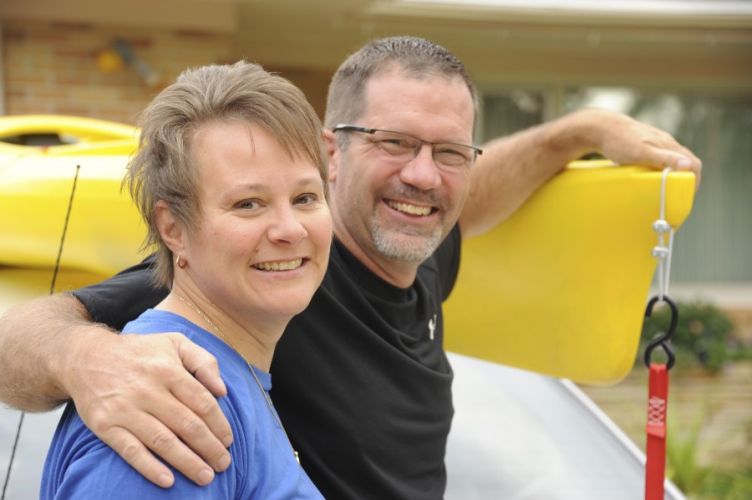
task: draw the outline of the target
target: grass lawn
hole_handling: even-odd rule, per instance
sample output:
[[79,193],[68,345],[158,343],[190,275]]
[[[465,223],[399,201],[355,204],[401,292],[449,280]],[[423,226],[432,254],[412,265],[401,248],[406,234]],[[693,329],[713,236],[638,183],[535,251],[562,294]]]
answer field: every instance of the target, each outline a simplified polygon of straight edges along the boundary
[[[667,445],[669,458],[668,474],[689,498],[706,500],[715,499],[752,499],[752,361],[742,361],[729,364],[715,375],[710,375],[697,368],[683,368],[678,364],[671,372],[668,409],[669,435]],[[644,451],[647,399],[648,370],[638,363],[625,380],[612,387],[581,387]]]

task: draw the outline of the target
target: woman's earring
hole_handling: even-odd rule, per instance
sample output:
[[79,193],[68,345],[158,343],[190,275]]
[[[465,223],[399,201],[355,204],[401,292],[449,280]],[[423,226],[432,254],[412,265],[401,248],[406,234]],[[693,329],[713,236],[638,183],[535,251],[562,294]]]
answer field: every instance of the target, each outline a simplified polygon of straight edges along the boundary
[[182,257],[180,254],[177,254],[175,260],[175,265],[180,268],[185,268],[185,267],[187,263]]

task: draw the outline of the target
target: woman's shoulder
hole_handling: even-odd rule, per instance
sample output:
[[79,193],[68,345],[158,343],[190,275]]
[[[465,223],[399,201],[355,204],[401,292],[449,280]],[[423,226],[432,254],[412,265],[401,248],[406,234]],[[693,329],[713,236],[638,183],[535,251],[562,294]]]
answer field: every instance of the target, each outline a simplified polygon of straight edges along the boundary
[[125,325],[123,329],[123,334],[135,334],[148,335],[164,333],[179,333],[215,356],[219,360],[228,360],[223,363],[227,366],[239,365],[239,359],[232,359],[238,356],[227,344],[210,332],[182,316],[169,311],[158,309],[147,309],[139,317]]
[[[40,493],[42,499],[65,498],[97,499],[102,498],[120,499],[141,498],[209,499],[226,498],[246,498],[239,466],[231,467],[226,471],[218,474],[209,486],[199,486],[171,467],[175,480],[172,487],[163,489],[151,483],[144,478],[87,428],[71,403],[67,408],[49,451]],[[242,450],[243,444],[237,442],[230,448],[233,464],[242,462],[242,456],[236,456],[235,451]],[[232,425],[232,417],[228,415]]]
[[124,333],[149,334],[155,333],[176,332],[182,333],[186,335],[195,335],[198,330],[203,330],[197,325],[182,316],[172,312],[160,309],[148,309],[139,316],[125,325],[122,331]]

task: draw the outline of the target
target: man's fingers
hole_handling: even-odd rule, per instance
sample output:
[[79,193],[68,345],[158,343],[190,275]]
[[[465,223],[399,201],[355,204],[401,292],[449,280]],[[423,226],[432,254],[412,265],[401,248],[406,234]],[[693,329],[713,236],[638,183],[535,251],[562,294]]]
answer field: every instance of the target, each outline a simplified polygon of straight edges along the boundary
[[221,397],[227,395],[227,389],[220,375],[219,368],[216,361],[216,358],[205,350],[189,341],[182,336],[178,336],[173,338],[178,344],[178,353],[183,364],[187,371],[194,375],[214,396]]
[[[204,458],[216,457],[221,454],[214,441],[218,439],[225,448],[230,446],[233,440],[231,428],[217,401],[212,395],[219,397],[227,395],[227,389],[221,377],[215,357],[195,344],[185,341],[182,337],[178,339],[178,353],[186,369],[193,374],[196,380],[201,383],[202,387],[194,383],[177,383],[171,389],[176,398],[197,415],[205,423],[212,435],[206,435],[201,432],[195,434],[186,432],[180,437],[185,441]],[[204,442],[203,448],[197,448],[193,446],[194,441],[198,444],[199,440]],[[215,463],[215,470],[224,470],[224,468],[217,468]]]
[[195,385],[184,383],[175,385],[172,389],[174,396],[190,411],[178,419],[170,428],[175,429],[180,437],[201,456],[210,460],[216,470],[225,470],[217,467],[216,460],[226,452],[225,448],[229,447],[233,441],[232,430],[216,399],[200,384],[194,380]]
[[689,170],[695,174],[695,183],[696,189],[699,188],[702,176],[702,161],[687,148],[680,145],[680,147],[684,154],[685,158],[676,165],[679,170]]
[[[169,403],[163,402],[159,409],[159,413],[154,413],[154,417],[163,423],[166,431],[170,431],[171,435],[162,435],[163,447],[152,431],[144,434],[137,434],[151,449],[171,465],[187,475],[191,471],[183,469],[184,463],[193,466],[193,457],[200,457],[217,471],[224,471],[230,464],[230,455],[224,442],[233,442],[231,429],[215,398],[196,380],[181,382],[170,387],[175,398]],[[194,453],[190,460],[186,460],[180,455],[167,455],[162,453],[162,449],[171,450],[174,436],[178,437],[181,445],[180,449],[191,449]]]
[[[157,418],[149,416],[139,423],[131,423],[131,433],[124,430],[128,437],[120,437],[126,442],[126,446],[117,444],[124,449],[122,454],[118,448],[113,447],[124,459],[151,481],[152,476],[159,479],[161,474],[166,467],[156,459],[149,450],[158,456],[192,481],[199,485],[209,484],[214,478],[214,470],[185,444],[177,436],[168,426],[169,422],[162,423]],[[143,463],[147,474],[133,463]],[[229,455],[223,447],[222,449],[227,456],[227,463],[229,466]],[[183,414],[188,413],[188,409],[183,409]],[[113,428],[114,431],[123,428]],[[109,439],[102,439],[108,443]]]
[[161,486],[172,483],[173,476],[165,462],[199,485],[209,484],[214,476],[214,471],[224,470],[229,466],[230,456],[222,440],[229,443],[233,439],[230,428],[213,394],[185,368],[202,373],[201,377],[220,394],[227,393],[214,357],[179,334],[168,334],[111,336],[117,348],[88,350],[88,358],[79,365],[86,368],[77,377],[75,387],[85,390],[72,393],[78,410],[88,427],[147,479]]
[[77,396],[73,393],[79,413],[89,428],[150,481],[161,486],[171,484],[174,479],[166,463],[199,485],[207,484],[213,480],[214,472],[228,469],[231,460],[227,447],[232,441],[232,431],[214,395],[221,396],[227,393],[214,356],[179,334],[170,333],[143,336],[139,335],[112,336],[118,348],[87,350],[90,359],[79,365],[86,367],[73,386],[86,389]]
[[663,160],[659,167],[670,167],[678,171],[687,171],[692,172],[695,176],[695,184],[696,190],[699,186],[701,181],[702,165],[701,161],[685,148],[682,147],[680,150],[665,151]]
[[[214,479],[214,470],[185,444],[169,426],[181,427],[175,422],[188,421],[192,418],[194,423],[183,427],[189,429],[202,428],[204,435],[210,434],[204,423],[178,402],[165,404],[159,408],[172,418],[159,421],[160,416],[153,416],[148,413],[141,413],[127,421],[127,429],[121,425],[114,425],[97,433],[98,437],[148,480],[162,487],[169,487],[175,481],[172,472],[152,454],[155,454],[195,483],[201,485],[209,484]],[[229,453],[215,440],[218,449],[227,456],[221,463],[223,471],[229,464]]]
[[689,171],[695,174],[696,188],[700,184],[702,168],[702,161],[687,148],[679,143],[671,134],[659,129],[643,123],[625,115],[597,110],[591,110],[597,119],[607,125],[600,130],[604,131],[597,149],[608,158],[620,164],[633,164],[644,165],[659,169],[666,167],[670,167],[676,170]]
[[152,455],[149,451],[142,443],[126,430],[121,428],[113,428],[101,439],[132,467],[148,480],[153,483],[163,488],[169,488],[174,482],[174,477],[172,471]]

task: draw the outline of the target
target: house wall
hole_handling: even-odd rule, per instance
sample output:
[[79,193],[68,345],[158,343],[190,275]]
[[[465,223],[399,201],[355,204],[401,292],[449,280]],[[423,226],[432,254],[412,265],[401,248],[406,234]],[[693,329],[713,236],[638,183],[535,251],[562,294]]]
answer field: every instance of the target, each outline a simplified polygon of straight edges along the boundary
[[[121,28],[79,23],[62,23],[16,20],[7,20],[2,23],[3,68],[5,95],[5,115],[40,113],[66,114],[113,120],[125,123],[135,123],[138,114],[158,91],[177,76],[184,68],[210,63],[220,63],[232,60],[233,45],[231,35],[174,30]],[[102,66],[99,58],[119,38],[129,42],[134,54],[158,75],[158,81],[148,84],[132,65],[125,64],[122,68],[109,71]]]

